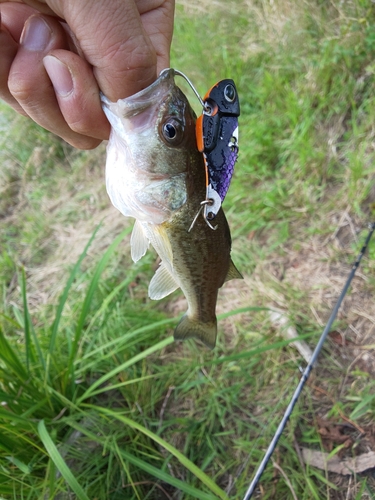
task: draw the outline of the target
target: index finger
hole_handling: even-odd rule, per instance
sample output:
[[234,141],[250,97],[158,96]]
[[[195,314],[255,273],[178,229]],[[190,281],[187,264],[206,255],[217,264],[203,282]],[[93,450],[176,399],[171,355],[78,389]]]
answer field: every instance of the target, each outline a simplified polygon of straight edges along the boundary
[[[99,1],[85,0],[47,0],[48,4],[55,13],[66,21],[77,39],[85,59],[92,65],[95,77],[102,92],[112,101],[132,95],[151,84],[156,78],[156,52],[149,37],[144,29],[138,9],[134,0],[103,0]],[[35,0],[26,0],[29,2],[35,4]]]
[[[157,61],[156,52],[143,26],[138,9],[134,0],[103,0],[99,1],[85,0],[23,0],[23,3],[32,7],[43,13],[51,14],[65,20],[74,34],[84,57],[92,66],[95,77],[101,90],[110,100],[115,101],[133,94],[148,86],[156,79],[157,73],[156,65]],[[19,0],[0,0],[0,3],[15,2],[19,4]]]

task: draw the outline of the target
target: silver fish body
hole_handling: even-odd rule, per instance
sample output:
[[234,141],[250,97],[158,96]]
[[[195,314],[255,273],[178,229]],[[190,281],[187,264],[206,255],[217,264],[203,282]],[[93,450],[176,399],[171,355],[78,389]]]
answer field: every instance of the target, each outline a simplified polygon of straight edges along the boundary
[[242,277],[231,261],[231,240],[229,227],[222,208],[214,219],[218,229],[213,231],[206,223],[202,217],[198,217],[192,230],[188,230],[206,195],[204,160],[197,148],[195,136],[195,115],[182,91],[175,85],[173,69],[165,70],[152,85],[131,97],[112,103],[102,96],[103,108],[112,126],[112,130],[107,149],[106,176],[107,191],[113,204],[123,215],[134,217],[136,221],[131,238],[131,251],[133,260],[137,262],[146,252],[150,242],[160,257],[161,263],[149,285],[149,296],[153,299],[161,299],[180,287],[188,301],[188,309],[177,326],[174,335],[176,339],[198,338],[211,348],[215,347],[217,331],[217,322],[215,313],[218,290],[227,280]]

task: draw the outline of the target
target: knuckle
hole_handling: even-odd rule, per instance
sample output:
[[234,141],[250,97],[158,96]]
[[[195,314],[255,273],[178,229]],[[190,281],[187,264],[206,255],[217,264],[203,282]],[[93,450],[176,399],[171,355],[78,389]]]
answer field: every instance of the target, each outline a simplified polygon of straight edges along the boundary
[[67,141],[68,142],[73,146],[78,149],[82,149],[86,150],[95,149],[101,142],[103,142],[98,139],[86,138],[82,139],[76,139],[71,142]]
[[90,150],[95,148],[102,142],[101,140],[88,137],[78,136],[74,136],[76,137],[63,137],[64,140],[74,147],[78,149],[85,150]]
[[22,77],[22,74],[16,73],[11,73],[8,80],[8,86],[10,94],[19,102],[23,104],[28,104],[32,100],[33,90],[32,85]]
[[89,137],[92,136],[93,126],[92,122],[91,122],[84,116],[80,117],[75,117],[69,120],[68,123],[69,126],[72,131],[78,134]]
[[[60,103],[60,108],[67,124],[70,129],[75,133],[93,140],[104,140],[108,134],[107,127],[108,123],[102,110],[96,99],[89,98],[85,99],[80,96],[77,98],[72,100],[68,103]],[[90,95],[89,91],[87,94]]]
[[127,71],[133,71],[138,72],[143,69],[147,69],[156,64],[156,55],[154,50],[147,44],[143,38],[140,41],[139,37],[135,37],[125,42],[118,42],[108,46],[107,48],[105,61],[106,61],[108,67],[112,67],[118,59],[123,60],[125,53],[127,60]]

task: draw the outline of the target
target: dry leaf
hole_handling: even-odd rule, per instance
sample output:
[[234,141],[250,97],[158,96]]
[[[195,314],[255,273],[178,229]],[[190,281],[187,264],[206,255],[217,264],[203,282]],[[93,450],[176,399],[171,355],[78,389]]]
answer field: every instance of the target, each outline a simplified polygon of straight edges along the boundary
[[346,475],[357,474],[375,467],[375,452],[368,452],[353,458],[340,459],[337,455],[328,460],[329,454],[320,451],[307,449],[308,448],[301,448],[303,461],[308,465],[339,474]]
[[[269,313],[271,321],[274,326],[278,327],[282,336],[287,339],[292,339],[298,337],[295,327],[291,325],[288,317],[282,311],[276,310],[271,306],[272,311]],[[312,351],[305,341],[301,340],[296,341],[291,343],[299,352],[308,364],[311,359],[312,355]]]

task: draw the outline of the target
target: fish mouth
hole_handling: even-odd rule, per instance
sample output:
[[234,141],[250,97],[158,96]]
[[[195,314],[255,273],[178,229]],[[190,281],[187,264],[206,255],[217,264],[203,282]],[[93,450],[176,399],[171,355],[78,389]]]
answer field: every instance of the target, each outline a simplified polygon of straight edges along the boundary
[[156,102],[160,102],[160,97],[175,86],[174,75],[175,77],[175,72],[173,68],[168,68],[163,70],[162,70],[158,77],[151,85],[126,99],[126,106],[129,116],[140,113],[140,112]]
[[[101,93],[102,106],[104,111],[112,126],[116,127],[118,120],[131,118],[131,121],[127,122],[127,128],[138,133],[150,126],[150,124],[155,122],[161,111],[161,105],[173,91],[176,87],[174,79],[175,73],[174,68],[168,68],[161,71],[160,75],[151,85],[135,94],[124,99],[120,99],[116,102],[112,102]],[[117,120],[112,118],[117,116]]]

